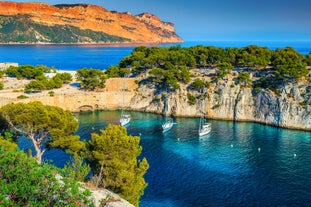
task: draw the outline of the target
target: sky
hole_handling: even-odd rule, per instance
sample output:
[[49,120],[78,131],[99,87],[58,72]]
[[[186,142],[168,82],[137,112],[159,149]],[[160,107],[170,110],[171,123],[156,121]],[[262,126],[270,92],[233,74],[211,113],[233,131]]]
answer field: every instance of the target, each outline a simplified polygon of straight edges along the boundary
[[[135,15],[145,12],[148,12],[157,15],[162,21],[166,21],[174,23],[177,34],[186,41],[247,41],[311,41],[311,0],[259,0],[255,1],[249,0],[173,0],[40,0],[38,1],[53,4],[68,4],[85,3],[98,5],[110,10],[121,12],[129,12]],[[20,0],[26,2],[28,0]],[[33,2],[38,0],[30,0]]]

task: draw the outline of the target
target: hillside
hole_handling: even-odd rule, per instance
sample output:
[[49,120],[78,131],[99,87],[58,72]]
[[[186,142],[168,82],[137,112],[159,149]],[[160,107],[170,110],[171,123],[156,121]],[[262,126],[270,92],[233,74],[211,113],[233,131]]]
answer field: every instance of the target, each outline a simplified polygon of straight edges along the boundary
[[122,42],[139,43],[155,43],[180,42],[184,41],[175,33],[174,24],[161,21],[158,17],[148,13],[144,13],[139,15],[134,16],[129,13],[121,13],[113,11],[109,11],[102,7],[94,5],[82,4],[51,5],[43,3],[28,3],[6,2],[0,2],[0,43],[118,43]]

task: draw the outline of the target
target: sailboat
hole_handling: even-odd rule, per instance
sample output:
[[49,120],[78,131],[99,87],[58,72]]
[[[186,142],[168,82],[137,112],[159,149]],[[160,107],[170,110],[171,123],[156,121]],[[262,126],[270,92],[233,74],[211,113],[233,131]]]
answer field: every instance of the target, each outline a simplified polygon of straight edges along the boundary
[[[206,123],[206,121],[204,117],[204,99],[203,97],[202,106],[202,117],[201,115],[200,120],[199,131],[198,129],[199,136],[203,136],[208,134],[209,132],[210,134],[211,129],[211,125],[210,123]],[[204,90],[203,91],[204,93]]]
[[131,118],[129,114],[124,114],[123,108],[124,106],[124,86],[122,90],[122,95],[123,99],[121,113],[120,124],[121,126],[125,126],[130,123]]
[[209,132],[210,134],[211,129],[211,125],[210,123],[206,123],[205,120],[206,119],[202,116],[200,119],[199,134],[199,136],[203,136],[208,134]]
[[174,122],[173,124],[173,119],[171,118],[166,118],[164,123],[162,125],[163,132],[170,130],[173,126]]

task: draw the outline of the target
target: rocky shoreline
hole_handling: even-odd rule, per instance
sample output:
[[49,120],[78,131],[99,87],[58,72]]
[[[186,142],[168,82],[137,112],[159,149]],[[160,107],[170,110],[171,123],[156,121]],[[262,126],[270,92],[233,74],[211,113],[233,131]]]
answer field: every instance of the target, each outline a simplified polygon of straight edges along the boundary
[[[112,78],[107,80],[105,89],[101,91],[82,91],[74,84],[70,84],[58,89],[53,90],[55,96],[50,96],[48,91],[32,94],[26,94],[27,98],[23,99],[16,98],[23,94],[22,89],[12,88],[6,88],[0,92],[1,101],[0,106],[12,102],[23,102],[40,101],[45,104],[58,106],[74,112],[101,110],[116,110],[122,108],[122,101],[123,97],[121,92],[124,84],[128,87],[124,93],[124,108],[128,110],[138,111],[183,117],[199,117],[202,115],[201,110],[202,102],[199,101],[193,105],[189,104],[187,97],[187,85],[182,85],[177,91],[168,93],[164,92],[157,94],[156,88],[150,85],[145,85],[137,86],[138,79],[132,78]],[[256,93],[250,88],[235,85],[232,77],[227,80],[222,80],[210,87],[207,91],[207,97],[204,102],[204,107],[205,117],[210,119],[221,120],[244,121],[264,124],[284,128],[311,131],[311,105],[304,104],[309,95],[311,86],[305,87],[305,84],[311,85],[308,83],[287,84],[278,95],[270,91],[261,90]],[[71,71],[73,77],[76,71]],[[197,96],[200,94],[193,94]]]

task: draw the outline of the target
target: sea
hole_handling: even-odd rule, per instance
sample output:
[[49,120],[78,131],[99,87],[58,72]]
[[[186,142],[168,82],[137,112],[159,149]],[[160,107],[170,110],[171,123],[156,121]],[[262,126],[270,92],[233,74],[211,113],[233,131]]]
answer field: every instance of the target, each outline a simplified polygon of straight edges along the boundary
[[[140,158],[146,157],[150,165],[145,177],[148,184],[140,202],[140,207],[178,207],[259,206],[311,206],[311,132],[285,129],[254,123],[208,120],[212,125],[211,133],[203,137],[198,136],[199,118],[174,118],[174,125],[172,129],[163,133],[160,126],[166,118],[156,114],[130,111],[131,123],[127,127],[128,134],[135,136],[140,136],[143,149]],[[110,65],[115,65],[125,56],[130,54],[134,46],[78,45],[0,45],[0,62],[17,62],[21,64],[45,65],[63,70],[76,70],[84,67],[89,68],[105,69]],[[79,127],[77,134],[86,140],[90,139],[90,134],[104,128],[109,124],[118,124],[121,112],[117,111],[100,111],[80,113],[76,115],[79,121]],[[219,47],[242,47],[255,44],[273,49],[290,46],[306,56],[311,50],[311,42],[233,42],[186,42],[179,45],[186,47],[196,45],[211,45]],[[70,156],[62,151],[53,149],[45,153],[44,160],[62,168],[68,160]],[[19,138],[19,146],[23,149],[31,148],[30,142],[24,138]],[[173,44],[167,44],[159,46],[167,47]]]
[[[55,45],[52,44],[48,45],[0,45],[0,62],[15,62],[21,65],[25,64],[38,65],[46,65],[61,70],[75,70],[83,68],[106,69],[111,65],[116,65],[124,57],[129,55],[136,46],[122,45],[71,45],[73,44]],[[305,55],[311,52],[311,41],[232,41],[189,41],[187,42],[170,44],[152,45],[147,46],[154,46],[167,47],[179,45],[183,47],[188,47],[198,45],[222,47],[220,48],[234,47],[241,48],[250,45],[266,46],[270,49],[283,48],[287,46],[291,46],[299,52]]]

